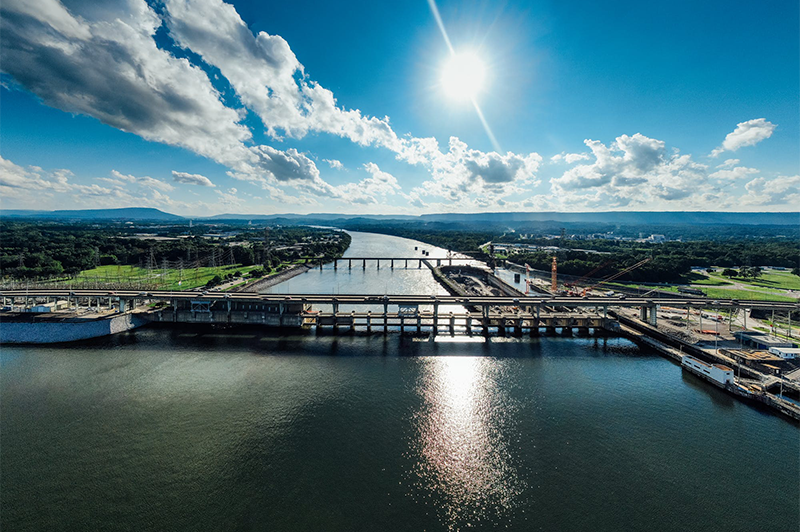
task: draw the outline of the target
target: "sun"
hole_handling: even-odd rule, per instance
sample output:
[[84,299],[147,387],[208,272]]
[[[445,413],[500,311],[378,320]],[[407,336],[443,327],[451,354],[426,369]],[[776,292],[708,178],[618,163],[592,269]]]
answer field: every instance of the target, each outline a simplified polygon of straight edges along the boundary
[[482,89],[484,85],[486,70],[484,64],[478,56],[473,53],[468,53],[453,54],[444,67],[441,78],[441,83],[445,93],[451,98],[459,100],[473,100]]

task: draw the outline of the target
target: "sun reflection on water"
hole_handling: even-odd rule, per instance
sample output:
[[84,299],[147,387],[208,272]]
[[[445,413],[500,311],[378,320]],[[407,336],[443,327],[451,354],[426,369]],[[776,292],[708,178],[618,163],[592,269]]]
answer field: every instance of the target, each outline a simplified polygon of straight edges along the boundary
[[508,440],[514,405],[498,382],[504,375],[498,360],[484,357],[452,357],[442,356],[425,359],[418,391],[423,399],[423,406],[416,416],[417,438],[412,448],[418,457],[414,472],[416,491],[442,512],[442,518],[451,530],[497,520],[514,505],[524,487],[512,462]]

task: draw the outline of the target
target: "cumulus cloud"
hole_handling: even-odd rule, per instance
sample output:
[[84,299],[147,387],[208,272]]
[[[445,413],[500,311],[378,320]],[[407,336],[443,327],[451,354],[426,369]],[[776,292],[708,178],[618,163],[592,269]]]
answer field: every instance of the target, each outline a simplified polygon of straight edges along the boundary
[[324,162],[328,163],[331,168],[333,169],[340,170],[344,169],[344,167],[340,160],[332,159],[323,159]]
[[217,194],[217,202],[222,205],[229,206],[237,207],[241,205],[243,201],[237,195],[238,190],[235,188],[231,188],[225,191],[217,190],[213,191]]
[[748,194],[742,199],[742,203],[746,205],[759,206],[776,206],[785,205],[790,206],[792,210],[796,210],[797,205],[800,205],[800,175],[792,176],[779,176],[772,179],[768,179],[761,177],[754,179],[746,184],[745,187]]
[[425,182],[414,190],[418,196],[438,196],[458,205],[465,206],[477,201],[494,205],[504,197],[538,185],[536,174],[543,158],[536,153],[521,155],[510,152],[502,154],[471,149],[462,141],[456,137],[450,137],[448,152],[441,152],[435,139],[405,139],[405,148],[397,157],[427,167],[431,170],[432,179]]
[[750,175],[759,173],[758,169],[740,166],[738,167],[726,168],[717,171],[709,175],[709,178],[733,181],[748,177]]
[[349,183],[335,187],[338,198],[349,202],[361,204],[376,204],[385,199],[387,195],[396,195],[401,189],[396,178],[389,173],[383,171],[375,164],[370,162],[364,165],[364,169],[370,174],[369,178],[364,179],[357,183]]
[[[112,170],[112,178],[98,178],[111,186],[106,187],[95,184],[88,185],[74,182],[74,173],[65,169],[46,171],[37,166],[22,167],[0,156],[0,196],[6,204],[10,201],[16,208],[41,209],[51,209],[64,208],[65,194],[74,206],[93,207],[121,207],[136,206],[185,208],[186,204],[175,201],[163,192],[172,186],[149,177],[139,178]],[[134,195],[128,188],[132,185],[138,187]]]
[[202,175],[176,171],[172,171],[173,180],[183,184],[187,184],[210,187],[215,187],[212,181],[208,178]]
[[3,54],[3,71],[11,75],[16,82],[42,99],[46,104],[68,112],[89,115],[110,126],[136,134],[146,139],[183,147],[225,164],[234,164],[246,157],[243,142],[251,138],[251,132],[239,123],[241,116],[239,112],[224,105],[204,72],[185,59],[177,58],[157,46],[153,38],[162,21],[142,0],[120,1],[112,10],[91,2],[72,3],[69,10],[55,0],[5,0],[2,5],[0,42]]
[[721,163],[722,164],[716,166],[717,169],[731,168],[739,164],[741,160],[737,159],[728,159]]
[[608,146],[597,140],[586,140],[585,144],[589,147],[595,159],[592,163],[573,167],[551,181],[551,191],[555,197],[564,202],[584,208],[616,208],[636,205],[653,204],[663,205],[696,197],[713,189],[713,185],[708,183],[707,166],[693,161],[690,156],[667,150],[665,142],[637,133],[633,135],[620,135]]
[[587,160],[592,157],[587,153],[570,153],[562,152],[555,155],[550,158],[551,162],[556,163],[564,162],[568,164],[573,164],[579,161],[583,160]]
[[272,137],[279,139],[284,135],[299,138],[311,131],[325,132],[347,138],[361,145],[378,145],[397,148],[399,142],[387,118],[365,117],[357,110],[346,110],[338,106],[332,92],[312,81],[305,79],[303,67],[283,37],[262,32],[253,34],[233,7],[219,0],[166,0],[165,5],[168,13],[167,22],[170,32],[179,45],[200,55],[205,62],[218,68],[229,82],[246,106],[254,110]]
[[716,157],[727,151],[737,151],[740,147],[752,146],[770,137],[777,126],[763,118],[759,118],[740,123],[737,126],[735,130],[727,135],[721,146],[713,150],[709,156]]

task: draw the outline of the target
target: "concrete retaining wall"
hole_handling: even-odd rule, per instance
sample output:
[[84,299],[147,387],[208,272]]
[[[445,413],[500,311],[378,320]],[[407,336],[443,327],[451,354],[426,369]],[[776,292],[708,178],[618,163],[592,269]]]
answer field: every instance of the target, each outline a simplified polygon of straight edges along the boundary
[[144,319],[132,314],[124,314],[108,318],[92,319],[73,318],[60,321],[53,320],[31,321],[3,321],[0,325],[0,344],[45,344],[77,341],[105,336],[134,329],[146,323]]

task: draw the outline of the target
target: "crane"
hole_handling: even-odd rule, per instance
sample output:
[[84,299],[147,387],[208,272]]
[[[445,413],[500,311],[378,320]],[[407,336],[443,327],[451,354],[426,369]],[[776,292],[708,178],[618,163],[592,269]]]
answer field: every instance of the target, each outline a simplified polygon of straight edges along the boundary
[[652,260],[651,258],[647,258],[614,274],[583,290],[584,297],[587,293],[587,292],[599,286],[617,279],[623,275],[632,271],[642,266]]
[[[595,274],[607,266],[613,263],[615,260],[608,260],[584,275],[577,280],[576,281],[564,283],[566,288],[576,288],[585,282]],[[578,295],[571,291],[570,295]]]

